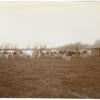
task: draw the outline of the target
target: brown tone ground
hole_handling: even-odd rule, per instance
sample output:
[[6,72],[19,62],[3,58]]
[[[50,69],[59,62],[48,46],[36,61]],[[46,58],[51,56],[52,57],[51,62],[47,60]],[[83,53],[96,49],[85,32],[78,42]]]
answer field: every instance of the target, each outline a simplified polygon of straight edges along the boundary
[[44,97],[55,98],[100,98],[100,58],[98,57],[91,57],[90,59],[84,60],[77,58],[78,59],[73,58],[71,62],[64,61],[63,59],[59,58],[48,58],[30,59],[25,60],[23,59],[16,59],[10,60],[0,59],[0,97],[15,97],[13,98],[23,97],[32,98],[30,97],[41,98],[46,98]]

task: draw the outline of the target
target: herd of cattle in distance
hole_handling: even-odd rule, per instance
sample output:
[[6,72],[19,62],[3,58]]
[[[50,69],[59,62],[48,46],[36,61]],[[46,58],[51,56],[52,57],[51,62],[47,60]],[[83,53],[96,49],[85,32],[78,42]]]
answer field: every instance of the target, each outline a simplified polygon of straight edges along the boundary
[[82,50],[84,49],[80,50],[55,50],[57,49],[53,50],[47,49],[43,50],[39,49],[40,50],[22,50],[18,49],[20,50],[0,50],[0,58],[2,59],[3,58],[7,59],[11,58],[12,59],[17,57],[26,58],[24,59],[29,58],[33,58],[48,57],[60,57],[64,59],[64,60],[71,61],[73,57],[77,57],[78,56],[82,58],[89,58],[91,55],[91,50]]

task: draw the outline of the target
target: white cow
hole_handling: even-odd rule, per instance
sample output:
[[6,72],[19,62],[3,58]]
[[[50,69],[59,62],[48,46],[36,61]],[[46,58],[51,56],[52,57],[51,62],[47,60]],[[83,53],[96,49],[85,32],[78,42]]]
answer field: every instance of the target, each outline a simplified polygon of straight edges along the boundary
[[26,59],[27,57],[32,58],[33,52],[32,50],[22,50],[23,54],[23,55]]
[[79,50],[80,54],[80,58],[81,57],[84,59],[90,57],[92,55],[91,50]]
[[88,49],[87,54],[89,58],[92,54],[92,51],[90,50],[89,51]]

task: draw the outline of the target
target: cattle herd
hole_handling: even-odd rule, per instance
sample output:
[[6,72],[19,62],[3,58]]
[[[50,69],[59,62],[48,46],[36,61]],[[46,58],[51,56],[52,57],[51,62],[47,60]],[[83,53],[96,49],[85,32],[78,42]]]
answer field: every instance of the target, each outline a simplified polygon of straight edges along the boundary
[[100,70],[100,58],[94,55],[92,50],[90,49],[76,49],[78,50],[72,49],[47,49],[49,48],[43,49],[39,49],[35,48],[37,49],[1,49],[0,52],[0,97],[4,97],[25,98],[31,97],[40,98],[73,98],[77,98],[100,97]]
[[64,59],[64,60],[71,61],[73,57],[74,57],[89,58],[91,55],[91,50],[79,49],[81,50],[70,50],[68,49],[64,50],[60,50],[54,49],[56,50],[46,49],[41,49],[33,50],[29,50],[23,49],[25,50],[18,49],[16,50],[0,50],[0,58],[2,59],[3,58],[7,59],[12,58],[12,59],[17,57],[26,58],[33,58],[48,57],[60,57]]

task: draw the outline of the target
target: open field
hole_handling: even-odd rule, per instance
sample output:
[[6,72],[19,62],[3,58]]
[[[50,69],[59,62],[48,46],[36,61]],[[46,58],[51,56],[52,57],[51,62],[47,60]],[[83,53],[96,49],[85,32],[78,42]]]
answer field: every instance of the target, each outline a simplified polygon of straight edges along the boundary
[[62,60],[64,59],[58,58],[49,58],[25,59],[0,59],[0,97],[29,97],[42,98],[46,97],[55,98],[94,98],[100,98],[100,58],[98,57],[92,57],[89,59],[85,59],[75,58],[70,62]]

